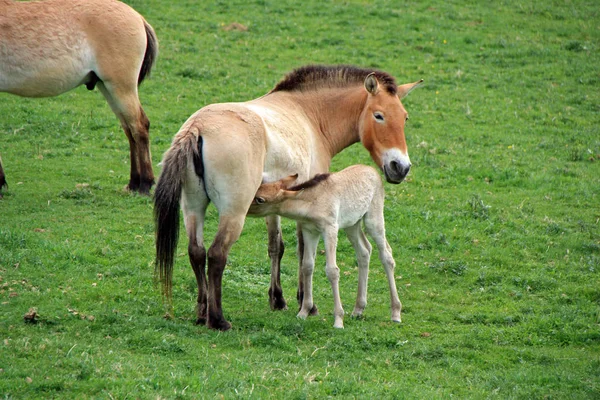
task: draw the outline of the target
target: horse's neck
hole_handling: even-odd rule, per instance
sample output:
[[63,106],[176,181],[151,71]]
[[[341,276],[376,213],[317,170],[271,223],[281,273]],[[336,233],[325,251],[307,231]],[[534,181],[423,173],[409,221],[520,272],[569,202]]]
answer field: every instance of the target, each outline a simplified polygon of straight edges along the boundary
[[360,141],[359,132],[359,120],[366,101],[365,91],[360,88],[337,89],[317,92],[314,95],[313,105],[308,110],[312,119],[316,121],[316,126],[319,127],[319,132],[332,158],[348,146]]
[[289,107],[293,107],[293,113],[305,117],[318,135],[315,139],[321,142],[329,154],[330,159],[347,147],[359,141],[358,122],[366,101],[366,93],[361,85],[357,87],[327,89],[299,92],[278,92],[268,95],[270,97],[267,101],[280,105],[283,99],[290,104]]

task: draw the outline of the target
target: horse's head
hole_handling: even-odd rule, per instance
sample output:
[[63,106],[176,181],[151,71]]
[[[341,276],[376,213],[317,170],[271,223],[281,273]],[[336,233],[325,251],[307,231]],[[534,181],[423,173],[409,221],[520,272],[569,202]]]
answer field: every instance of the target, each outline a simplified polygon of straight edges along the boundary
[[361,118],[359,129],[361,142],[370,153],[373,160],[383,171],[388,182],[396,184],[402,182],[410,170],[411,164],[408,154],[404,131],[405,124],[408,119],[408,115],[400,100],[423,81],[416,82],[397,86],[397,90],[394,94],[389,88],[381,86],[373,72],[367,76],[364,82],[364,86],[368,94],[367,100]]

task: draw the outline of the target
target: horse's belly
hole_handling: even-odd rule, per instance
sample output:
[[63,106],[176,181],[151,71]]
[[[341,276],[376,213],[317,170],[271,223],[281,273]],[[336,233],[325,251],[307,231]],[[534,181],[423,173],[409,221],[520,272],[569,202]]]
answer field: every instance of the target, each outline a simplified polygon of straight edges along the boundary
[[93,68],[93,57],[84,42],[75,43],[66,51],[56,51],[48,54],[49,49],[35,46],[10,45],[10,43],[3,43],[0,47],[0,91],[27,97],[46,97],[59,95],[84,83],[85,78]]

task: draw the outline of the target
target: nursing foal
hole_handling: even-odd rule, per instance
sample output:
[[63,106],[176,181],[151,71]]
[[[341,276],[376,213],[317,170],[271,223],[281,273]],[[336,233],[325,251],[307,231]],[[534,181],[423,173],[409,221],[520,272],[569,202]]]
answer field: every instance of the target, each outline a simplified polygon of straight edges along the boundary
[[343,310],[339,293],[339,269],[336,263],[336,253],[338,230],[344,229],[355,250],[359,269],[358,288],[356,304],[352,316],[361,316],[367,302],[367,282],[370,257],[372,248],[360,226],[363,221],[367,232],[375,240],[381,261],[385,269],[390,291],[392,321],[401,322],[401,304],[397,292],[394,275],[395,262],[393,258],[391,249],[385,237],[384,209],[384,190],[380,176],[374,168],[363,165],[354,165],[337,173],[317,175],[312,179],[299,185],[289,187],[296,180],[297,174],[278,181],[261,185],[249,210],[249,216],[265,216],[275,214],[293,219],[301,223],[304,249],[301,271],[304,285],[304,297],[298,317],[305,319],[313,308],[312,289],[312,278],[319,235],[323,235],[326,257],[326,274],[332,287],[334,302],[334,327],[343,329]]

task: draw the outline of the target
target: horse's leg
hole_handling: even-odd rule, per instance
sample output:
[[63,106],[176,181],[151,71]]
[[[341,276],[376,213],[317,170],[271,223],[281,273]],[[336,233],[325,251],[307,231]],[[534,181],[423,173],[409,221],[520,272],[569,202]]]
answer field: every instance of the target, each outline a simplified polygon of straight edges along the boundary
[[139,101],[136,83],[131,81],[127,84],[121,83],[116,84],[111,82],[103,81],[99,81],[98,86],[115,114],[119,119],[130,144],[130,162],[131,166],[130,175],[130,180],[127,188],[132,191],[137,191],[143,194],[149,194],[150,189],[154,182],[149,144],[149,121]]
[[0,157],[0,198],[2,198],[2,194],[1,191],[4,186],[7,186],[7,184],[4,171],[2,165],[2,161]]
[[316,255],[316,252],[319,239],[319,235],[307,231],[300,235],[302,236],[304,245],[303,260],[299,273],[300,276],[299,280],[303,282],[304,292],[301,307],[297,317],[304,319],[309,315],[314,315],[317,313],[313,303],[312,280]]
[[326,258],[326,275],[331,284],[334,303],[334,328],[343,328],[343,320],[344,312],[341,301],[339,290],[339,280],[340,272],[336,262],[337,239],[338,229],[335,227],[327,227],[323,233]]
[[362,314],[367,303],[367,292],[369,265],[372,247],[361,228],[361,220],[357,224],[349,228],[345,229],[347,236],[354,248],[356,253],[358,268],[358,286],[356,303],[352,315],[354,317],[360,317]]
[[207,315],[208,313],[207,325],[210,329],[227,330],[231,328],[231,324],[223,317],[221,300],[222,296],[222,278],[228,255],[232,245],[239,237],[243,228],[245,217],[245,209],[242,215],[224,215],[220,216],[218,230],[214,240],[208,252],[208,295],[207,302],[208,306]]
[[207,285],[205,269],[206,269],[206,251],[204,245],[203,234],[203,230],[205,214],[209,201],[202,191],[194,193],[192,189],[189,194],[184,189],[182,205],[186,230],[189,239],[188,250],[189,259],[197,281],[198,293],[196,309],[197,317],[196,324],[205,324],[207,316]]
[[[297,250],[297,255],[299,264],[298,271],[298,282],[297,297],[298,303],[301,309],[303,303],[304,293],[305,291],[302,271],[304,258],[305,246],[302,230],[302,227],[300,223],[297,223],[297,227],[296,231],[298,243]],[[317,306],[313,303],[309,315],[318,315],[318,310]]]
[[387,278],[390,291],[391,307],[391,319],[395,322],[401,322],[401,304],[396,287],[394,273],[395,265],[395,261],[393,257],[391,248],[385,237],[385,229],[383,217],[383,211],[381,211],[381,215],[377,214],[376,216],[370,215],[372,213],[367,213],[365,220],[365,227],[368,234],[372,237],[376,244],[381,262],[384,267]]
[[268,251],[271,262],[271,282],[269,290],[269,296],[270,306],[272,310],[284,310],[288,308],[284,298],[280,281],[280,276],[281,260],[284,253],[284,243],[282,239],[280,220],[280,216],[275,215],[266,217],[266,221],[268,233]]

